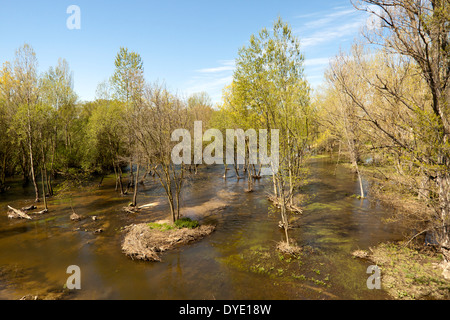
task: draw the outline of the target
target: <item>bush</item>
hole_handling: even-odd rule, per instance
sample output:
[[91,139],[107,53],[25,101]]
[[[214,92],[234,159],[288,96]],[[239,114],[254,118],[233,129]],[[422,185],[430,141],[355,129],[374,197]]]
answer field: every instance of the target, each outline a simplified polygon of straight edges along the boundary
[[194,229],[198,227],[199,227],[199,222],[186,217],[180,219],[175,222],[175,226],[179,228],[179,229],[183,228]]

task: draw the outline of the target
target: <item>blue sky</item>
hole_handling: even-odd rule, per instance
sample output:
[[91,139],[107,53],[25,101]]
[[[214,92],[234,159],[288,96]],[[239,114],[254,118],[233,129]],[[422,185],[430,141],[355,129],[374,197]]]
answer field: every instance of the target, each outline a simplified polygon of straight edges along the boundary
[[[146,79],[150,82],[157,81],[164,82],[170,90],[183,96],[202,91],[207,91],[215,102],[220,102],[222,88],[231,82],[235,60],[239,48],[246,45],[251,35],[257,33],[264,27],[270,28],[279,15],[290,24],[296,36],[300,38],[305,56],[305,73],[314,89],[322,82],[324,70],[332,57],[338,53],[340,48],[347,49],[367,21],[367,15],[355,10],[349,0],[284,1],[244,0],[237,1],[171,0],[160,1],[140,0],[117,1],[95,0],[87,1],[69,0],[22,1],[0,0],[0,63],[14,60],[15,49],[28,42],[36,52],[39,63],[39,71],[43,72],[57,64],[58,58],[66,58],[74,74],[74,88],[81,100],[94,100],[97,84],[109,78],[114,70],[114,58],[121,45],[139,53],[143,57]],[[81,10],[81,30],[69,30],[65,25],[70,15],[65,12],[70,5],[78,5]]]

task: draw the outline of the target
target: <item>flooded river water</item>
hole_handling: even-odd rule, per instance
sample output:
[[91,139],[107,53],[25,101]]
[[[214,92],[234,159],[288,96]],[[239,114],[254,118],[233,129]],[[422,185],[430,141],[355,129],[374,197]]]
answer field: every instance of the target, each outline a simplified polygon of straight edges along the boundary
[[[43,295],[62,289],[69,275],[65,272],[68,266],[77,265],[81,270],[81,289],[65,297],[71,299],[269,299],[281,300],[302,299],[389,299],[383,290],[368,290],[366,283],[369,276],[366,271],[370,264],[352,257],[351,252],[358,249],[367,249],[381,242],[401,239],[400,232],[393,226],[381,222],[393,212],[370,198],[361,201],[351,195],[358,194],[359,186],[356,177],[344,167],[338,167],[334,176],[335,164],[329,157],[310,160],[310,179],[303,192],[311,197],[303,204],[304,214],[296,220],[297,228],[290,230],[290,236],[305,248],[298,260],[275,252],[275,243],[283,239],[283,233],[278,227],[279,215],[271,211],[266,192],[270,189],[270,180],[257,180],[254,193],[245,193],[246,181],[237,181],[232,170],[228,171],[228,180],[222,180],[223,168],[204,168],[186,185],[183,195],[184,214],[216,226],[216,231],[210,236],[197,243],[179,248],[162,256],[163,261],[158,263],[132,261],[121,252],[122,228],[133,223],[150,222],[168,217],[168,208],[157,181],[150,177],[140,189],[138,204],[157,204],[135,215],[126,214],[120,210],[130,202],[130,197],[121,197],[114,189],[114,177],[106,177],[101,187],[90,188],[50,199],[48,214],[29,221],[7,219],[7,205],[19,208],[32,204],[33,189],[21,187],[20,182],[13,183],[11,189],[0,196],[0,299],[18,299],[26,294]],[[79,222],[70,222],[71,205],[76,213],[89,218]],[[98,216],[98,221],[93,221],[88,216]],[[101,227],[103,233],[93,233]]]

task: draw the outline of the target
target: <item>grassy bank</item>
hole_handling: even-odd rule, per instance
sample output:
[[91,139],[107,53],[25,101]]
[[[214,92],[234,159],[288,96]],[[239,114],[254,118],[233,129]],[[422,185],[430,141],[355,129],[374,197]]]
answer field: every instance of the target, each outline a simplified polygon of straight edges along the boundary
[[442,268],[439,266],[442,261],[442,257],[431,249],[423,248],[411,248],[405,247],[400,244],[385,243],[370,249],[370,252],[364,251],[355,252],[354,255],[369,260],[381,268],[381,280],[382,288],[388,292],[391,297],[395,299],[408,300],[431,299],[450,299],[450,281],[445,279],[442,275]]
[[[425,233],[416,237],[412,231],[409,233],[405,231],[405,241],[401,243],[383,243],[367,251],[354,252],[354,256],[361,258],[368,259],[381,268],[382,286],[394,299],[410,300],[419,299],[450,299],[450,281],[444,278],[441,264],[444,260],[437,247],[430,244],[425,245]],[[370,189],[366,191],[370,198],[377,200],[393,209],[393,215],[384,221],[388,223],[399,223],[407,230],[420,230],[425,226],[426,218],[432,215],[431,209],[426,202],[408,189],[403,181],[400,181],[401,177],[395,176],[393,168],[387,166],[361,165],[360,169],[364,178],[369,181]],[[347,163],[341,163],[345,168],[351,169],[351,165]]]

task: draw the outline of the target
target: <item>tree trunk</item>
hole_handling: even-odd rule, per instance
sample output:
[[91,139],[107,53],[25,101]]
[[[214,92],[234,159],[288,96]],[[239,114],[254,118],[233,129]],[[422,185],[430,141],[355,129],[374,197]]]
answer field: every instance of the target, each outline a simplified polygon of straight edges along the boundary
[[365,197],[363,186],[361,173],[360,172],[358,164],[356,162],[355,166],[359,181],[360,189],[360,193],[361,199],[364,199]]
[[438,175],[437,181],[439,189],[439,201],[441,217],[442,230],[439,243],[443,254],[444,260],[446,263],[450,263],[450,176],[444,173]]
[[34,166],[33,155],[31,138],[30,136],[29,146],[30,158],[30,164],[32,180],[34,186],[36,199],[35,198],[35,202],[39,202],[39,192],[37,184],[34,170]]
[[129,188],[133,187],[134,185],[134,179],[133,168],[133,164],[131,160],[130,160],[129,164],[130,168],[129,180],[128,187]]
[[41,177],[42,189],[44,204],[44,211],[47,212],[48,210],[46,197],[45,188],[43,169],[41,169]]
[[122,171],[120,167],[121,166],[116,167],[118,168],[118,181],[120,189],[121,195],[125,195],[125,192],[123,187],[122,178]]
[[[135,207],[136,207],[137,203],[137,199],[138,185],[140,184],[136,183],[134,185],[134,190],[132,206]],[[137,167],[136,173],[136,177],[135,181],[137,182],[139,178],[139,175],[140,165],[138,162]]]
[[1,164],[0,181],[0,193],[4,192],[6,188],[5,184],[6,178],[6,161],[7,157],[6,152],[3,156],[2,165]]
[[285,232],[286,242],[289,246],[290,242],[289,235],[288,233],[289,223],[287,215],[286,200],[283,183],[282,178],[283,177],[280,177],[278,182],[280,191],[281,203],[281,215],[283,227]]

